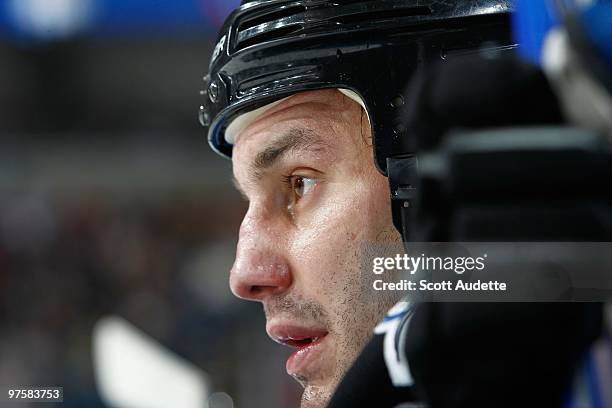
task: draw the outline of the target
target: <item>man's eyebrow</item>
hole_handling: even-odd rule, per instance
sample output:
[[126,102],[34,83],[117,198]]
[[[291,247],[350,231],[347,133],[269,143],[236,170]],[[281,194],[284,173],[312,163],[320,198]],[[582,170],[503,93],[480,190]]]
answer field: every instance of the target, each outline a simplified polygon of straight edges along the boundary
[[273,141],[266,147],[256,155],[251,165],[252,173],[258,176],[263,171],[271,167],[278,162],[287,154],[291,152],[319,151],[327,145],[319,135],[319,134],[310,129],[298,128],[291,128]]
[[[251,181],[256,180],[261,178],[263,171],[271,167],[278,162],[287,154],[290,152],[321,151],[327,144],[323,140],[318,133],[310,129],[298,128],[291,128],[280,136],[276,138],[267,146],[261,151],[257,153],[250,166]],[[237,178],[233,175],[232,180],[235,187],[245,200],[249,201],[248,197]]]

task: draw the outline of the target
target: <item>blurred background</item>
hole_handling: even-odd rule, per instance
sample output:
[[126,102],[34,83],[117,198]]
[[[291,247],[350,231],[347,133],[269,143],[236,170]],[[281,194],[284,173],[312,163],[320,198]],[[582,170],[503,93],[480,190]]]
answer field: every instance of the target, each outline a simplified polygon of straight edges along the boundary
[[299,386],[285,374],[284,363],[288,351],[266,338],[261,306],[232,298],[227,283],[240,221],[246,207],[230,184],[231,164],[210,152],[197,121],[199,93],[218,28],[239,0],[0,0],[0,383],[3,387],[40,385],[65,387],[63,407],[106,407],[95,385],[92,363],[92,328],[101,315],[120,315],[179,356],[189,360],[209,375],[211,390],[229,393],[236,407],[296,407]]

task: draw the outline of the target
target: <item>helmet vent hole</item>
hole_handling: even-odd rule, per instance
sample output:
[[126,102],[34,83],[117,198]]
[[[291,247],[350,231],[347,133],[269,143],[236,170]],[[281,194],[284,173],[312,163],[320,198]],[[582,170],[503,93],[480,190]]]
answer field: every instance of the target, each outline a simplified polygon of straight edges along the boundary
[[362,12],[334,17],[331,21],[342,24],[368,23],[368,25],[374,22],[380,22],[386,20],[396,19],[406,17],[424,16],[433,14],[431,8],[427,6],[415,6],[417,7],[400,8],[377,10],[370,10]]
[[302,29],[302,26],[298,24],[289,26],[278,28],[274,30],[266,31],[260,34],[256,34],[246,38],[242,40],[239,35],[238,40],[236,46],[236,51],[249,47],[256,44],[262,43],[268,41],[272,41],[286,36]]
[[296,32],[302,30],[301,21],[290,17],[296,17],[307,10],[306,6],[300,5],[279,8],[267,8],[267,12],[259,13],[255,16],[242,20],[238,26],[235,49],[237,51],[259,43],[274,40]]
[[281,10],[275,9],[275,11],[269,12],[260,16],[251,18],[246,20],[241,23],[238,29],[239,32],[257,26],[261,24],[273,22],[283,18],[290,17],[302,13],[306,11],[306,6],[292,6],[290,7],[282,8]]
[[282,38],[288,35],[296,32],[302,30],[302,26],[298,24],[295,25],[287,26],[263,32],[258,34],[252,35],[242,39],[242,35],[238,35],[238,40],[236,46],[236,51],[240,50],[259,43],[263,43],[269,41]]

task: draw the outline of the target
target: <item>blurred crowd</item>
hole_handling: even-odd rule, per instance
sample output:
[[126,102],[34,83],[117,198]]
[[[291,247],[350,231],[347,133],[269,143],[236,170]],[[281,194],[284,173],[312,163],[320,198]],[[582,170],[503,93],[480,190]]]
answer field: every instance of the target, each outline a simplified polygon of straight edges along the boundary
[[[91,354],[91,331],[98,318],[110,314],[122,316],[173,351],[204,369],[211,377],[214,389],[222,390],[232,396],[238,406],[255,406],[251,386],[257,383],[257,379],[241,378],[241,371],[255,373],[276,362],[274,371],[282,374],[280,350],[265,338],[263,321],[258,307],[233,299],[227,284],[227,272],[231,266],[236,233],[245,204],[229,189],[204,189],[195,187],[191,190],[131,195],[100,189],[85,191],[4,191],[0,199],[0,353],[0,383],[4,385],[64,385],[65,401],[63,406],[86,407],[104,406],[95,390]],[[293,380],[280,378],[265,385],[264,395],[285,383],[288,402],[292,397]]]

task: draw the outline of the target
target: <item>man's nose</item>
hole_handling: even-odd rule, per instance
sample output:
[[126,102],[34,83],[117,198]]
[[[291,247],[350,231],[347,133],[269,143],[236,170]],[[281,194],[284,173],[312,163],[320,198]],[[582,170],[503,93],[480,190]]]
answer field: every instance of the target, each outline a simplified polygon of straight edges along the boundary
[[241,226],[235,261],[230,273],[230,287],[235,296],[249,300],[262,301],[267,297],[281,294],[289,288],[292,282],[292,277],[288,263],[280,253],[281,247],[280,236],[273,233],[271,228],[265,226],[265,220],[258,220],[247,215]]

